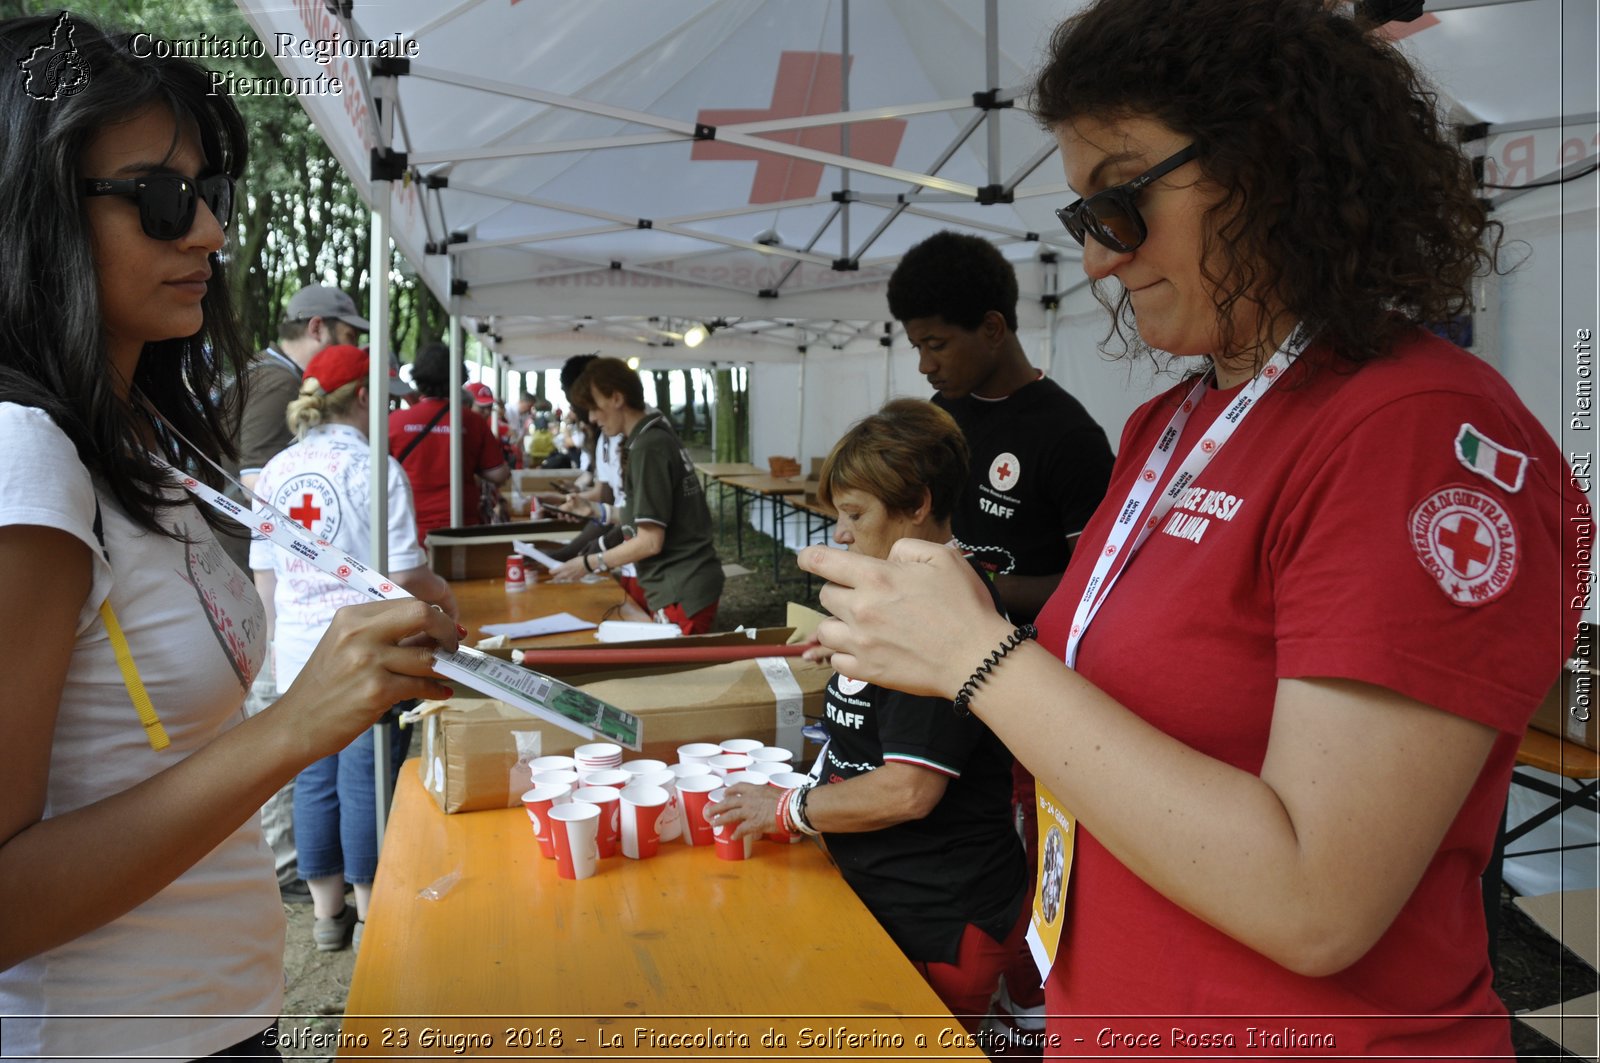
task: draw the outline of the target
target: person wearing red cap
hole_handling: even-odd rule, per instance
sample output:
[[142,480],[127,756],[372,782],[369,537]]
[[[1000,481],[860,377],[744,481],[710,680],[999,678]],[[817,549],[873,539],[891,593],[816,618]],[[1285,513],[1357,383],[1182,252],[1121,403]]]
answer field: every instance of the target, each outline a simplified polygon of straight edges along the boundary
[[[285,419],[299,441],[267,462],[257,482],[257,494],[314,535],[359,560],[371,563],[370,495],[374,474],[365,427],[369,418],[368,353],[352,345],[327,347],[310,360],[296,400],[289,407]],[[342,948],[365,913],[376,868],[373,740],[369,729],[340,752],[310,764],[294,781],[294,816],[301,874],[312,892],[315,947],[328,952]],[[365,593],[324,573],[306,560],[258,539],[252,543],[250,560],[267,613],[277,689],[288,690],[338,609],[367,599]],[[418,539],[410,484],[398,461],[386,459],[388,563],[392,581],[454,617],[457,608],[448,584],[430,570]],[[344,904],[344,882],[355,885],[355,912]],[[391,747],[403,755],[403,734],[395,728]]]

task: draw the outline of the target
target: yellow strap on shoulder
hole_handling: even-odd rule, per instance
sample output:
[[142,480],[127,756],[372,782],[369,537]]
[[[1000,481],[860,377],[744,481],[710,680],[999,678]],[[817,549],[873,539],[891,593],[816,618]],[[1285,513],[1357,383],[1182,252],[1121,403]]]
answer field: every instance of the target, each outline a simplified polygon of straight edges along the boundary
[[99,612],[108,632],[118,665],[130,697],[146,733],[147,738],[153,750],[160,751],[168,747],[170,740],[155,710],[134,662],[125,636],[107,598],[101,604]]

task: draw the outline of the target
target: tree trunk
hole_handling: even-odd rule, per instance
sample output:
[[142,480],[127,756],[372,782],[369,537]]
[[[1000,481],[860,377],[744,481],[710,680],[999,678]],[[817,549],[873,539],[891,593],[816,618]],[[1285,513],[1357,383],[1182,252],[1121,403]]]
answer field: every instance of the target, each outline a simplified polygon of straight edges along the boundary
[[661,412],[669,425],[677,431],[678,427],[672,413],[671,402],[670,372],[666,371],[651,371],[655,386],[657,407]]

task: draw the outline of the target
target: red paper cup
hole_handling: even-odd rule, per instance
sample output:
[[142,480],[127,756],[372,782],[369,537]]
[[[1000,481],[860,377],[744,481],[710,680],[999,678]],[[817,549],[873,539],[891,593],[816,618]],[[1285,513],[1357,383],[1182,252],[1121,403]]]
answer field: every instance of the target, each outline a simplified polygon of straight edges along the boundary
[[521,795],[521,799],[529,817],[542,855],[546,858],[555,858],[554,842],[549,815],[551,808],[570,802],[571,787],[564,784],[544,784],[535,786]]
[[506,565],[505,587],[508,592],[524,591],[527,586],[524,565],[524,560],[518,553],[507,556]]
[[703,762],[714,756],[721,754],[723,750],[715,743],[702,743],[685,744],[677,748],[678,760],[680,764]]
[[529,762],[530,773],[536,774],[549,771],[564,770],[573,770],[575,766],[575,761],[571,756],[561,755],[549,755],[536,758]]
[[[735,840],[733,835],[738,825],[732,823],[713,826],[713,842],[717,857],[722,860],[739,861],[748,859],[752,856],[754,839],[750,836]],[[708,796],[708,808],[726,798],[727,790],[723,788],[711,792]]]
[[736,754],[724,753],[710,758],[707,762],[714,774],[725,778],[729,774],[742,771],[749,767],[753,762],[747,754]]
[[633,859],[645,859],[656,855],[660,841],[659,821],[669,806],[670,796],[666,789],[656,785],[636,784],[622,790],[620,795],[621,809],[621,845],[624,856]]
[[567,879],[583,879],[595,875],[599,857],[597,846],[597,830],[601,817],[601,807],[590,803],[570,802],[550,808],[551,830],[553,836],[558,875]]
[[750,754],[754,751],[764,747],[762,742],[752,739],[727,739],[719,743],[721,749],[724,753],[739,754]]
[[558,785],[570,785],[575,789],[585,784],[580,781],[581,777],[578,771],[568,769],[557,769],[545,771],[535,772],[530,779],[533,785],[549,784]]
[[634,776],[620,769],[601,769],[579,772],[579,787],[610,787],[619,789],[632,784],[635,780]]
[[722,789],[724,783],[716,775],[708,774],[679,778],[677,786],[683,805],[683,839],[689,846],[710,847],[713,843],[713,829],[706,817],[711,792]]
[[[791,771],[774,773],[768,777],[768,785],[780,790],[789,790],[808,785],[812,781],[808,775]],[[797,832],[780,830],[767,833],[764,837],[777,842],[791,844],[800,842],[804,836]]]
[[586,787],[573,791],[572,798],[573,803],[588,803],[597,806],[601,812],[597,835],[597,845],[600,858],[607,858],[617,855],[620,845],[621,828],[620,821],[620,790],[612,787]]
[[790,750],[781,747],[766,746],[750,751],[753,760],[759,765],[770,763],[781,763],[787,765],[793,764],[794,755]]
[[669,769],[635,775],[629,784],[661,787],[668,794],[668,803],[662,812],[658,822],[658,831],[662,842],[672,841],[680,836],[682,831],[682,801],[676,787],[677,776]]
[[636,759],[623,762],[620,769],[632,775],[641,776],[665,770],[667,766],[665,762],[654,759]]

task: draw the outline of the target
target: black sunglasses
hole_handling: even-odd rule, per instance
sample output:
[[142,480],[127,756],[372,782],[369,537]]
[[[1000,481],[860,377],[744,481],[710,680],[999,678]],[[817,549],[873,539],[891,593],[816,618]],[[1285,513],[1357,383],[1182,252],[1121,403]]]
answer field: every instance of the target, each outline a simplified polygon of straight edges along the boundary
[[1107,189],[1055,211],[1056,215],[1066,229],[1081,246],[1088,234],[1112,251],[1132,252],[1144,242],[1148,234],[1146,223],[1136,206],[1137,197],[1149,184],[1199,155],[1197,144],[1191,144],[1128,182]]
[[193,179],[174,174],[152,174],[143,177],[124,179],[89,178],[84,180],[83,191],[84,196],[122,195],[135,200],[138,204],[141,226],[145,234],[154,239],[166,241],[181,239],[192,227],[199,200],[203,199],[221,227],[226,228],[231,220],[234,188],[233,178],[226,174],[215,174]]

